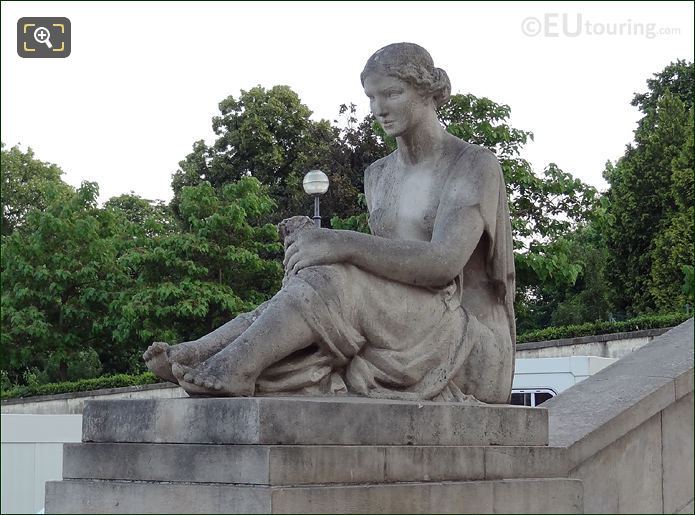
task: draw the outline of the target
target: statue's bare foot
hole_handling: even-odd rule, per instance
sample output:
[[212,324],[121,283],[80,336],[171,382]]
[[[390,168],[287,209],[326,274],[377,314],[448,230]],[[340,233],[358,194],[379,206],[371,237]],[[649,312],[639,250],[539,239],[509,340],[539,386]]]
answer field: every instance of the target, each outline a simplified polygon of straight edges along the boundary
[[144,352],[143,357],[147,367],[150,371],[160,378],[170,382],[177,383],[177,379],[172,372],[170,362],[168,356],[168,351],[170,347],[167,343],[161,342],[155,342]]
[[171,369],[172,363],[176,362],[188,365],[193,365],[197,364],[198,354],[195,347],[195,342],[187,342],[171,346],[164,342],[155,342],[144,352],[143,357],[149,370],[159,377],[163,379],[174,383],[178,382]]
[[215,360],[211,359],[194,368],[174,362],[172,366],[172,371],[180,386],[190,395],[227,396],[253,396],[255,388],[255,381],[251,378],[238,374],[228,374],[225,370],[215,366]]

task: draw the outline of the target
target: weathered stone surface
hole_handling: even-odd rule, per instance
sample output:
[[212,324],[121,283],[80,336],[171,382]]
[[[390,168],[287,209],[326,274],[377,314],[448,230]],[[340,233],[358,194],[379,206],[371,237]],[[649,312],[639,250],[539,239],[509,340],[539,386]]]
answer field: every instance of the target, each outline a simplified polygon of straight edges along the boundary
[[[676,512],[689,502],[693,495],[693,428],[692,423],[693,323],[691,319],[544,404],[549,411],[550,445],[566,447],[572,476],[584,482],[584,507],[588,513]],[[682,417],[689,417],[686,423]]]
[[684,372],[675,379],[675,397],[677,401],[684,396],[688,394],[693,392],[694,386],[694,374],[692,369]]
[[[213,483],[269,484],[270,447],[249,445],[158,444],[102,443],[87,443],[64,445],[63,478],[72,479],[126,480]],[[297,475],[301,481],[301,470],[298,466]]]
[[412,481],[451,481],[518,478],[540,478],[559,477],[567,473],[567,458],[562,449],[538,447],[364,446],[267,446],[176,444],[126,444],[87,443],[66,445],[64,451],[63,478],[70,479],[135,480],[274,485],[294,485],[320,483],[382,483]]
[[464,405],[457,403],[386,401],[355,397],[317,398],[287,397],[251,398],[201,398],[162,400],[92,401],[86,404],[83,422],[83,440],[97,442],[132,442],[230,444],[390,445],[545,445],[547,441],[547,413],[541,408],[530,408],[495,405]]
[[621,375],[610,375],[599,378],[593,376],[563,393],[565,397],[561,409],[557,409],[557,405],[549,407],[549,429],[551,434],[550,445],[569,447],[570,466],[578,464],[599,451],[656,414],[674,401],[674,389],[673,380],[659,377],[643,377],[639,379]]
[[657,339],[544,404],[549,411],[550,442],[552,446],[570,447],[570,462],[576,465],[638,426],[674,402],[676,398],[676,389],[680,393],[688,389],[688,373],[692,374],[693,364],[693,320],[690,319]]
[[695,503],[695,499],[691,499],[687,504],[680,508],[675,512],[677,515],[686,514],[692,514],[694,513]]
[[693,352],[693,335],[694,327],[692,318],[672,329],[637,351],[626,356],[612,365],[614,367],[612,373],[616,375],[627,374],[640,377],[645,376],[670,378],[675,379],[693,368],[695,360]]
[[657,414],[650,419],[600,451],[571,472],[570,477],[583,480],[585,510],[589,513],[660,513],[662,509],[661,417]]
[[657,513],[661,511],[663,506],[662,497],[662,465],[661,416],[658,414],[614,443],[608,448],[603,451],[613,454],[614,470],[617,480],[618,509],[620,513]]
[[695,478],[694,476],[693,463],[694,446],[693,441],[694,430],[693,413],[693,391],[662,412],[663,460],[663,507],[664,513],[673,513],[677,511],[685,504],[693,499]]
[[523,478],[540,478],[565,477],[569,470],[568,455],[565,448],[547,447],[520,447],[490,446],[485,448],[485,478],[490,479]]
[[584,513],[582,485],[581,481],[575,481],[564,479],[524,479],[516,480],[494,481],[493,497],[494,507],[494,513]]
[[203,484],[131,482],[127,481],[77,481],[47,482],[45,513],[140,513],[144,514],[175,513],[271,513],[271,500],[266,487]]
[[581,494],[581,483],[575,480],[559,479],[535,479],[474,482],[442,482],[336,486],[313,485],[292,487],[282,486],[247,486],[212,484],[156,483],[77,480],[47,483],[47,513],[311,513],[582,513]]
[[273,513],[494,513],[493,484],[489,482],[432,483],[403,483],[391,485],[356,485],[306,488],[277,488],[273,494]]
[[516,355],[517,359],[534,358],[568,357],[575,356],[593,356],[619,359],[647,344],[655,338],[666,332],[671,328],[661,328],[603,335],[599,335],[535,342],[523,343],[516,345]]
[[618,513],[617,478],[614,467],[614,461],[615,455],[611,453],[599,453],[584,461],[581,465],[571,472],[569,477],[579,479],[583,482],[584,498],[584,508],[586,513]]

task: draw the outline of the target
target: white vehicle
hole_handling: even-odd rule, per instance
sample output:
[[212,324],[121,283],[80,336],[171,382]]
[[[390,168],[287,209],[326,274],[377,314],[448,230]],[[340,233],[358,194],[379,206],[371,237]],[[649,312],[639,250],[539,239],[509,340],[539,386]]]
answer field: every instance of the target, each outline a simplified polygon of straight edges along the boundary
[[605,358],[593,356],[574,356],[570,357],[516,359],[515,372],[513,382],[511,404],[527,406],[537,406],[606,367],[616,361],[616,358]]

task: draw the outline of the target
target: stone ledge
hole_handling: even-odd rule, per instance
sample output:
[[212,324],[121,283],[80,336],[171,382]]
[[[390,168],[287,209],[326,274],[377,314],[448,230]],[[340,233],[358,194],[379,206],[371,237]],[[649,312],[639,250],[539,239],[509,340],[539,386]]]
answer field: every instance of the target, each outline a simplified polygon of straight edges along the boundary
[[679,398],[693,390],[693,319],[690,319],[646,345],[545,403],[549,411],[550,445],[569,448],[571,466],[576,465],[635,428],[674,402]]
[[97,442],[304,445],[548,445],[547,413],[545,409],[503,405],[464,405],[459,403],[417,402],[369,399],[361,397],[253,397],[249,398],[187,398],[179,399],[86,401],[83,422],[83,442]]
[[46,483],[46,513],[491,513],[583,513],[581,481],[568,479],[521,479],[515,480],[457,482],[403,483],[380,485],[331,485],[279,486],[244,486],[223,484],[96,481],[72,480]]
[[125,387],[107,388],[95,390],[91,390],[76,392],[71,392],[58,394],[6,399],[1,401],[1,406],[40,402],[44,402],[68,399],[114,395],[154,390],[174,388],[179,388],[179,386],[172,383],[164,382],[150,384]]
[[673,328],[662,328],[641,330],[635,331],[586,336],[535,342],[520,343],[515,346],[516,351],[531,350],[540,349],[550,347],[558,347],[594,343],[600,343],[618,340],[624,340],[651,337],[656,337],[666,333]]
[[322,483],[389,483],[411,481],[466,481],[491,479],[564,477],[569,469],[565,449],[542,447],[470,446],[268,446],[180,444],[113,444],[85,443],[65,445],[64,452],[63,478],[68,479],[130,480],[202,483],[228,483],[258,485],[296,485]]

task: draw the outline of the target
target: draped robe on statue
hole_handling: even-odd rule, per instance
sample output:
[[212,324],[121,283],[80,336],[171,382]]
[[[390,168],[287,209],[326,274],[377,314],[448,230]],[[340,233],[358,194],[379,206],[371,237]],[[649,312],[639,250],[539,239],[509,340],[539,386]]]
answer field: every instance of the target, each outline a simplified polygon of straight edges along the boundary
[[[476,250],[456,278],[442,288],[418,287],[384,278],[347,263],[303,268],[272,300],[247,315],[254,319],[265,306],[283,295],[319,336],[315,344],[275,363],[262,373],[256,382],[256,394],[298,393],[303,394],[357,394],[371,397],[412,400],[507,402],[513,374],[515,327],[513,307],[514,271],[510,222],[502,170],[475,166],[481,148],[463,143],[454,157],[440,166],[444,188],[449,188],[457,174],[466,174],[465,183],[473,186],[485,183],[476,202],[484,223],[484,231]],[[399,215],[394,192],[398,179],[394,153],[371,165],[365,174],[365,188],[370,214],[369,223],[372,235],[394,239],[395,220]],[[436,204],[431,212],[424,212],[417,221],[431,237],[436,213]]]

